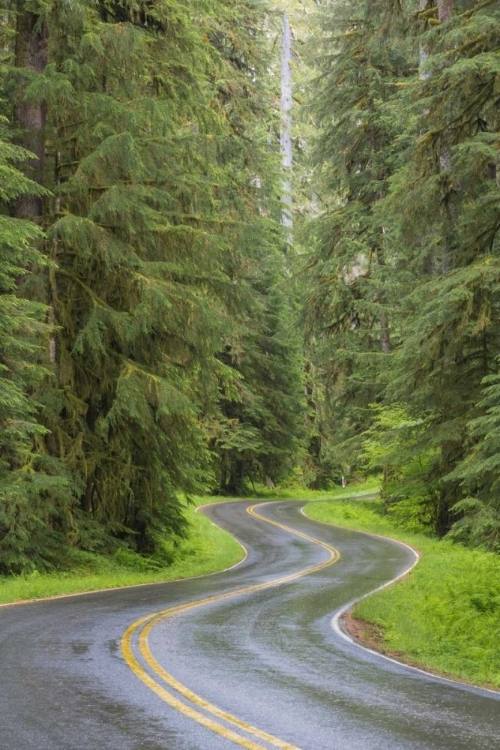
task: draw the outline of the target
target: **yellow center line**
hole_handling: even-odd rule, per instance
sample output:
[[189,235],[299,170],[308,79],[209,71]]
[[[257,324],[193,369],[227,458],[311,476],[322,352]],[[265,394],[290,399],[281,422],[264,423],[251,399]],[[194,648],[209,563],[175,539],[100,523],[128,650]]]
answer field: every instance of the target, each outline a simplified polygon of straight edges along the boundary
[[[176,615],[216,602],[220,602],[281,585],[319,571],[332,565],[340,559],[340,554],[337,549],[308,535],[269,519],[257,512],[256,508],[269,503],[250,506],[246,512],[258,519],[308,541],[325,549],[329,554],[329,560],[295,573],[279,577],[268,582],[246,586],[223,594],[213,595],[193,602],[173,606],[145,616],[132,623],[123,635],[121,644],[123,656],[128,666],[139,679],[169,705],[212,731],[237,744],[250,750],[266,750],[263,746],[254,742],[210,717],[215,717],[255,738],[282,750],[300,750],[300,749],[241,720],[216,706],[195,693],[177,680],[161,666],[151,653],[148,640],[151,630],[160,622]],[[144,662],[152,673],[164,683],[186,699],[189,704],[179,698],[161,684],[144,668],[135,655],[133,641],[137,634],[137,648]],[[193,706],[203,710],[206,714],[196,710]]]

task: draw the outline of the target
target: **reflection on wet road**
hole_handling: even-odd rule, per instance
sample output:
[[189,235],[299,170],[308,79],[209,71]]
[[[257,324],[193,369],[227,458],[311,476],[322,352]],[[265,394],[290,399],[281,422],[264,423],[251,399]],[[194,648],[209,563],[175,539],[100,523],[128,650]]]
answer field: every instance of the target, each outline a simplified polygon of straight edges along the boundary
[[33,748],[43,750],[229,750],[237,747],[298,750],[497,750],[500,746],[500,695],[439,680],[382,659],[341,639],[331,628],[332,613],[346,603],[396,576],[411,564],[411,552],[391,542],[317,524],[301,516],[298,502],[282,502],[261,504],[252,517],[248,513],[249,502],[209,506],[204,510],[217,524],[232,531],[249,551],[244,563],[227,572],[188,581],[118,590],[0,609],[0,663],[3,671],[0,698],[0,746],[14,750]]

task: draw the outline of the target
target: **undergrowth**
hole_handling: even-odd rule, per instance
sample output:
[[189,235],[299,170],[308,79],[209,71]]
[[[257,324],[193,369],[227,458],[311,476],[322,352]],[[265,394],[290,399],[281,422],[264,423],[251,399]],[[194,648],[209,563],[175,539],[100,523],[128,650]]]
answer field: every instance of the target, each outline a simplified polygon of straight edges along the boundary
[[[41,573],[35,572],[25,575],[0,578],[0,603],[8,603],[17,601],[141,584],[160,582],[203,575],[230,567],[244,557],[244,551],[230,534],[214,526],[209,519],[200,513],[195,513],[195,506],[188,506],[186,513],[190,526],[189,538],[179,541],[174,545],[165,542],[164,554],[159,558],[144,557],[127,549],[120,549],[113,555],[107,556],[81,552],[76,552],[70,570],[63,572]],[[199,499],[195,505],[205,504],[208,499]]]
[[473,683],[500,688],[500,557],[485,551],[469,549],[446,540],[439,541],[422,534],[408,533],[398,528],[390,517],[381,515],[381,503],[374,501],[367,502],[336,498],[309,502],[305,509],[308,516],[320,521],[392,537],[408,543],[421,553],[421,560],[408,577],[358,604],[353,612],[356,617],[377,626],[382,634],[381,648],[437,672]]

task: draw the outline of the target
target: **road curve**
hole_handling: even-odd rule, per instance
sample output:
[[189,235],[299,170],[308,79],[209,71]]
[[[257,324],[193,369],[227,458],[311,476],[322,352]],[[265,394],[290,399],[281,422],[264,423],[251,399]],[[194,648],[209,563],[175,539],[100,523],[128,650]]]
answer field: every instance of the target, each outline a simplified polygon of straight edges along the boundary
[[500,695],[434,678],[386,660],[342,639],[331,627],[332,614],[353,599],[397,576],[413,562],[410,551],[389,541],[315,523],[300,514],[300,503],[281,502],[261,504],[249,515],[250,503],[240,502],[209,506],[203,510],[215,523],[233,532],[249,552],[245,560],[232,570],[199,579],[110,591],[0,608],[0,749],[20,750],[230,750],[234,748],[300,750],[497,750],[500,746]]

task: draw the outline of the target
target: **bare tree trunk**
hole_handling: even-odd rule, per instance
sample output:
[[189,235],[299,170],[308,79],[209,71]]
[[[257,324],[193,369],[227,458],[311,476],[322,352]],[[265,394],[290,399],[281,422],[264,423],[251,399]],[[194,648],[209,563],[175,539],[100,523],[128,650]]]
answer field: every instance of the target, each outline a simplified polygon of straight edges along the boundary
[[[424,46],[420,43],[419,52],[419,59],[420,75],[423,80],[427,79],[429,74],[422,71],[423,67],[428,58],[428,54]],[[425,11],[427,7],[427,0],[420,0],[420,4],[419,7],[420,11]]]
[[292,196],[292,171],[293,161],[292,138],[292,118],[291,114],[292,106],[292,35],[286,11],[283,15],[282,38],[281,78],[281,146],[283,178],[282,187],[283,191],[282,198],[283,205],[282,214],[282,224],[288,231],[288,244],[292,245],[293,235]]
[[454,7],[454,0],[438,0],[438,18],[441,23],[448,21],[451,17],[453,13]]

